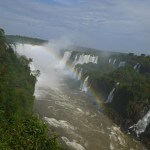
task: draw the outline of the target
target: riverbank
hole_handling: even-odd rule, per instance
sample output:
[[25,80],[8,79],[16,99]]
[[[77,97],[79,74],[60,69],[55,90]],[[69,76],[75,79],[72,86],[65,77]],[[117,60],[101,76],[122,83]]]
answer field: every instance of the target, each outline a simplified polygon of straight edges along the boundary
[[51,132],[45,124],[33,115],[33,105],[35,97],[33,96],[35,87],[36,80],[36,76],[38,76],[38,71],[33,73],[30,68],[31,59],[28,59],[24,56],[17,56],[13,49],[6,40],[4,30],[0,29],[0,123],[1,121],[0,128],[0,133],[1,137],[0,142],[0,150],[7,149],[37,149],[41,150],[44,149],[61,150],[63,149],[59,143],[58,144],[58,139],[56,135]]

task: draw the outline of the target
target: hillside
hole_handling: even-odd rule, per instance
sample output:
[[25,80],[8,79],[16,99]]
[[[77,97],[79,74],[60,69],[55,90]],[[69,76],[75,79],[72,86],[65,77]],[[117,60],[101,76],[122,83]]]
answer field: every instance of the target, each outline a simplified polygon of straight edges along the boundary
[[33,95],[36,81],[36,76],[38,76],[38,71],[33,75],[31,71],[29,66],[32,61],[23,56],[18,57],[16,55],[5,37],[4,30],[0,29],[0,123],[0,136],[1,134],[0,143],[0,150],[25,149],[30,149],[46,150],[44,149],[58,150],[62,149],[57,141],[57,136],[53,133],[49,131],[47,126],[36,117],[34,116],[32,111],[33,107],[34,97]]

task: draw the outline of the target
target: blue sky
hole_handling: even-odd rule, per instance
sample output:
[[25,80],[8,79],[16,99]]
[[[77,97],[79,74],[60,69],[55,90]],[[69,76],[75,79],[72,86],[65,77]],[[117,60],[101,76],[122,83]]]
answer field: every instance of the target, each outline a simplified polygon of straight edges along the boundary
[[0,0],[0,27],[5,29],[7,34],[16,34],[29,36],[42,38],[51,40],[54,39],[67,38],[75,44],[107,50],[130,52],[128,51],[134,52],[145,53],[150,54],[150,0]]

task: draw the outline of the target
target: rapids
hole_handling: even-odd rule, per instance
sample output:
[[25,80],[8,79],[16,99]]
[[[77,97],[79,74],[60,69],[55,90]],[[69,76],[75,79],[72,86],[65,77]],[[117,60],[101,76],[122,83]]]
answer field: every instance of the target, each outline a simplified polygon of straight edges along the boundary
[[[47,46],[43,46],[23,45],[19,44],[16,46],[16,50],[20,55],[24,55],[33,59],[33,66],[41,72],[36,85],[35,92],[35,96],[36,98],[34,106],[35,106],[35,112],[38,113],[49,126],[52,130],[53,129],[59,133],[61,141],[65,143],[70,149],[75,150],[143,150],[145,149],[143,145],[122,132],[119,127],[112,123],[112,121],[105,116],[98,105],[96,98],[88,95],[88,93],[83,92],[80,90],[80,86],[81,82],[73,78],[71,69],[63,67],[66,62],[70,56],[69,52],[62,61],[59,56],[55,54],[55,50]],[[88,77],[83,81],[84,85],[84,89],[88,81]],[[82,70],[78,71],[78,72],[82,73]],[[80,74],[78,78],[80,78]],[[60,64],[63,63],[63,65]]]

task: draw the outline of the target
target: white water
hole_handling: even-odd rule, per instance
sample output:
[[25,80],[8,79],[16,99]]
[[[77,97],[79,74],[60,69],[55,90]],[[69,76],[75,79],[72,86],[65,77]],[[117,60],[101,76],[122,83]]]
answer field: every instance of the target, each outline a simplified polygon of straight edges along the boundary
[[75,150],[85,150],[84,147],[77,143],[76,140],[74,140],[71,142],[69,141],[67,137],[62,137],[62,140],[70,147]]
[[77,77],[78,80],[81,80],[82,74],[82,69],[81,67]]
[[141,66],[138,62],[136,65],[135,64],[133,68],[137,71],[139,71],[141,67]]
[[35,76],[36,74],[36,70],[34,65],[32,61],[29,65],[30,69],[30,74],[31,74]]
[[114,66],[117,60],[115,57],[114,61],[111,57],[108,61],[108,62],[113,64]]
[[107,98],[106,103],[111,103],[113,99],[114,95],[114,92],[116,88],[113,88],[109,94]]
[[63,58],[60,63],[60,67],[61,65],[63,69],[64,68],[69,60],[72,54],[72,52],[70,51],[66,51],[65,53],[64,51],[64,55]]
[[116,89],[116,86],[120,85],[119,84],[119,82],[117,82],[115,87],[111,90],[107,98],[106,103],[111,103],[112,102],[114,97],[114,93]]
[[85,82],[81,83],[80,89],[82,90],[80,91],[87,92],[88,90],[88,82],[89,76],[87,76],[84,81]]
[[45,121],[50,124],[50,125],[58,128],[58,127],[63,128],[67,130],[75,130],[75,127],[74,127],[67,122],[68,121],[62,120],[57,120],[54,118],[52,118],[44,117]]
[[123,67],[127,64],[126,63],[125,61],[121,61],[118,66],[119,67]]
[[[35,46],[27,44],[18,46],[16,50],[21,54],[33,59],[33,64],[35,68],[40,70],[41,73],[36,85],[35,94],[36,98],[35,103],[35,109],[38,114],[46,121],[51,128],[58,132],[63,141],[68,145],[71,150],[110,150],[110,148],[116,150],[127,150],[131,149],[138,150],[144,150],[144,147],[139,143],[135,141],[121,132],[120,129],[114,130],[115,125],[108,119],[106,115],[99,111],[93,103],[93,100],[95,103],[95,99],[90,99],[88,95],[84,92],[81,92],[78,85],[75,84],[76,80],[72,79],[69,74],[64,74],[64,70],[60,68],[60,60],[56,59],[54,52],[55,52],[55,49],[50,49],[46,46]],[[88,77],[84,81],[84,85],[88,85]]]
[[147,126],[150,124],[150,110],[149,110],[146,115],[135,124],[128,129],[132,129],[136,132],[137,136],[138,136],[145,131]]
[[116,63],[117,59],[114,59],[113,64],[114,65]]
[[98,56],[96,56],[81,54],[83,55],[76,55],[73,63],[73,66],[76,66],[78,64],[86,64],[91,62],[92,63],[97,64],[98,60]]
[[112,59],[110,57],[109,62],[110,63],[111,63]]

